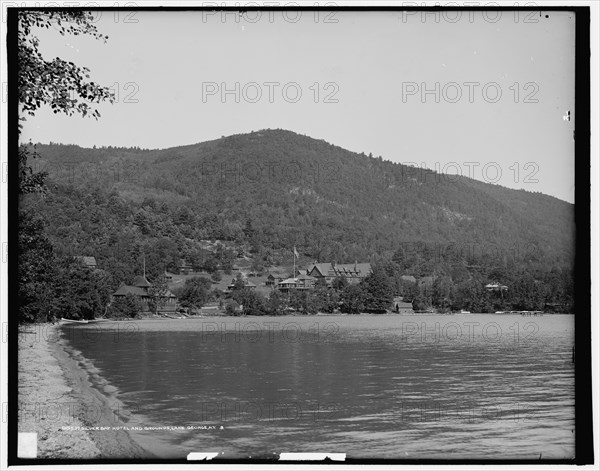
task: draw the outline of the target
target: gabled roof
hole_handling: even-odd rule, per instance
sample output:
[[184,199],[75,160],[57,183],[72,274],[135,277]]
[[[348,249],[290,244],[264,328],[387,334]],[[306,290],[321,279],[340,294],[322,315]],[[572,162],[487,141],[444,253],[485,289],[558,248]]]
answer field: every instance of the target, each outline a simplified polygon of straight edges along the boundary
[[357,263],[356,265],[355,263],[356,269],[360,274],[366,275],[372,272],[372,268],[370,263]]
[[315,278],[311,276],[304,274],[302,274],[297,277],[297,280],[314,280]]
[[97,265],[95,257],[91,256],[75,256],[74,258],[78,261],[82,263],[87,266],[94,267]]
[[143,288],[135,286],[128,285],[122,284],[118,289],[112,296],[126,296],[127,294],[131,294],[137,296],[148,296],[148,294]]
[[[334,277],[339,276],[347,276],[364,277],[371,273],[372,269],[370,263],[361,263],[339,264],[334,265],[331,263],[318,263],[310,266],[307,270],[308,275],[315,274],[318,276]],[[318,273],[313,272],[316,269]]]
[[350,264],[336,264],[335,267],[336,270],[339,270],[349,274],[359,274],[365,276],[371,272],[371,263],[352,263]]
[[321,276],[329,276],[329,272],[333,269],[330,263],[316,263],[312,265],[311,265],[307,271],[309,275],[310,274],[316,269]]
[[412,309],[413,307],[412,303],[401,301],[394,303],[399,306],[397,307],[399,308],[405,308]]
[[141,287],[150,287],[151,285],[148,281],[144,276],[136,276],[134,280],[133,281],[132,286]]
[[285,284],[296,284],[297,282],[298,281],[294,278],[287,278],[279,283],[280,285]]

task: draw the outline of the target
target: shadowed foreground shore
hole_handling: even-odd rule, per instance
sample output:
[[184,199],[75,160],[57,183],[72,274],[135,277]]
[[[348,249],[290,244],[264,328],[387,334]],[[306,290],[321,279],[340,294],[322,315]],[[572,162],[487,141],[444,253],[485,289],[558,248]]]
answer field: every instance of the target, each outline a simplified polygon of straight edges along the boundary
[[91,427],[115,427],[121,419],[115,412],[114,404],[109,404],[106,397],[92,386],[87,373],[65,349],[57,327],[49,324],[37,324],[20,328],[18,342],[18,392],[19,413],[18,428],[19,433],[37,433],[37,458],[87,460],[85,459],[153,457],[134,442],[124,430],[82,430]]

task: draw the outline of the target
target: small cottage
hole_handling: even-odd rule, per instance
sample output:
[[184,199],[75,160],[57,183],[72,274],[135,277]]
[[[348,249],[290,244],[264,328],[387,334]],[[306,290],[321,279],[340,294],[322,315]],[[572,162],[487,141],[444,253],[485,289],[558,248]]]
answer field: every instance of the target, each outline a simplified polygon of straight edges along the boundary
[[403,297],[395,297],[393,301],[393,312],[400,314],[414,314],[413,306],[411,302],[405,302]]
[[[257,286],[257,285],[250,281],[246,278],[243,278],[244,288],[249,288],[247,289],[255,290]],[[231,282],[224,291],[229,294],[234,289],[236,281],[236,278],[233,278]]]
[[[150,312],[150,303],[153,298],[149,290],[152,285],[148,281],[144,276],[137,276],[131,285],[122,284],[112,295],[113,299],[125,298],[129,294],[137,296],[142,306],[142,312]],[[160,303],[158,311],[161,312],[174,312],[177,308],[177,298],[168,289],[162,297],[162,303]]]
[[75,260],[81,263],[88,268],[93,270],[97,268],[97,263],[95,257],[91,256],[74,256]]

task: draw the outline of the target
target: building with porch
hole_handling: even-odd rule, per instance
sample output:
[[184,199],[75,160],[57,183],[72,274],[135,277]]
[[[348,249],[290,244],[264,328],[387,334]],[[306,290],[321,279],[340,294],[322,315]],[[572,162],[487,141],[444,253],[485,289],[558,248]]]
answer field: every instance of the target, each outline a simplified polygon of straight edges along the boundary
[[[242,278],[242,280],[244,284],[244,288],[247,288],[251,290],[255,290],[257,287],[257,285],[250,281],[246,278]],[[224,291],[225,293],[229,293],[233,291],[235,287],[236,279],[237,278],[233,278],[231,282]]]
[[305,291],[314,288],[316,282],[316,278],[305,274],[302,274],[297,277],[285,279],[278,283],[276,287],[279,291],[287,293],[293,290],[298,290]]
[[[131,285],[122,284],[112,295],[113,299],[123,299],[129,294],[136,296],[140,302],[143,312],[151,312],[150,305],[153,298],[149,290],[152,285],[148,281],[144,276],[137,276]],[[177,308],[177,297],[168,290],[165,291],[159,303],[158,312],[174,312]]]
[[497,282],[493,282],[486,285],[485,284],[485,289],[488,291],[492,291],[501,292],[506,291],[508,290],[508,286],[501,284]]

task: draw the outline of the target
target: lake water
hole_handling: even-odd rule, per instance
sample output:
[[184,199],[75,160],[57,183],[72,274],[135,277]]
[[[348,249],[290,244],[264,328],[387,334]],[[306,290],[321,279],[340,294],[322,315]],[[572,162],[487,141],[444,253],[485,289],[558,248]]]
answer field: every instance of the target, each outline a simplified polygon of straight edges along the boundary
[[338,452],[353,458],[415,459],[424,458],[535,459],[574,458],[574,316],[548,315],[537,317],[479,314],[475,315],[347,316],[216,318],[122,322],[62,329],[70,347],[80,352],[102,391],[123,403],[131,418],[124,426],[172,428],[135,431],[131,435],[145,447],[164,458],[185,458],[189,452],[220,452],[222,457],[271,458],[282,452]]

